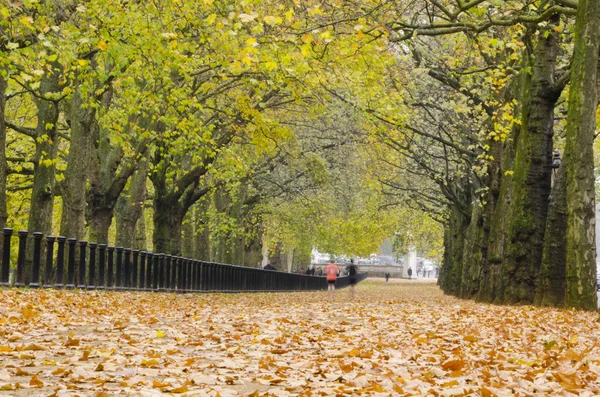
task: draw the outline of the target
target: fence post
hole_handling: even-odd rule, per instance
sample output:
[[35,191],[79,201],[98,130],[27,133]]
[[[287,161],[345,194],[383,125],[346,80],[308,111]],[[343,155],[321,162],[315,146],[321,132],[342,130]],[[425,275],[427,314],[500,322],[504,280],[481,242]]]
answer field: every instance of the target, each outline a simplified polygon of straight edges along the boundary
[[32,278],[29,285],[30,288],[39,288],[40,269],[41,253],[41,243],[43,234],[39,232],[33,232],[34,242],[34,246],[32,268]]
[[67,276],[67,283],[65,287],[71,289],[75,287],[75,280],[74,282],[75,274],[75,248],[77,240],[73,238],[69,238],[67,241],[69,251],[68,253]]
[[140,257],[139,278],[139,288],[142,290],[146,289],[146,258],[147,252],[145,251],[141,251],[140,253]]
[[153,289],[154,291],[158,291],[159,286],[158,283],[160,279],[160,254],[152,254],[152,263],[154,264],[153,269],[154,280]]
[[124,267],[123,288],[125,289],[129,289],[131,284],[131,249],[129,248],[125,248],[124,251]]
[[189,284],[189,291],[194,293],[195,289],[195,279],[196,275],[195,270],[195,260],[190,258],[189,261],[189,279],[190,277]]
[[28,232],[22,230],[18,231],[19,241],[19,246],[17,262],[17,271],[15,281],[15,286],[20,287],[24,286],[24,268],[25,264],[26,242]]
[[181,261],[181,257],[177,256],[175,257],[174,258],[175,262],[174,266],[176,269],[177,276],[176,279],[176,288],[178,292],[181,292],[182,287],[181,286],[182,274]]
[[115,289],[114,282],[114,255],[115,247],[110,246],[108,247],[107,248],[107,282],[106,287],[111,289]]
[[166,254],[164,259],[165,279],[165,284],[164,289],[168,291],[172,290],[171,289],[171,267],[170,269],[171,261],[171,255]]
[[201,267],[200,261],[196,261],[198,260],[194,261],[195,265],[195,289],[196,291],[200,291],[200,279],[201,273],[200,275]]
[[99,244],[98,247],[99,258],[98,259],[98,267],[99,271],[98,278],[98,288],[100,289],[104,289],[105,287],[105,260],[106,248],[107,248],[106,244]]
[[152,290],[152,269],[153,271],[152,264],[153,255],[151,252],[147,252],[146,259],[147,257],[146,276],[146,287],[148,290]]
[[2,265],[1,272],[0,285],[5,287],[9,286],[9,281],[10,259],[10,247],[11,237],[13,233],[13,229],[9,228],[5,228],[2,230],[3,234],[3,240]]
[[117,247],[115,248],[116,254],[116,289],[120,290],[121,289],[123,288],[123,273],[122,275],[123,269],[123,247]]
[[158,291],[164,291],[165,289],[165,270],[164,265],[165,267],[164,260],[165,254],[160,252],[159,256],[158,261],[158,266],[159,272],[158,270],[159,278],[157,288]]
[[170,258],[170,274],[171,272],[170,281],[170,287],[171,291],[176,291],[177,287],[177,265],[176,256],[171,255]]
[[190,283],[192,280],[191,274],[190,274],[192,270],[192,261],[188,258],[184,258],[185,270],[183,271],[185,284],[183,288],[185,292],[190,292]]
[[139,289],[138,284],[138,264],[139,250],[133,250],[132,253],[133,257],[132,264],[132,286],[131,284],[132,289],[137,290]]
[[63,288],[64,272],[65,246],[67,239],[63,236],[57,237],[58,246],[57,251],[56,270],[56,274],[54,288]]
[[89,244],[90,255],[89,256],[89,263],[88,282],[87,289],[96,289],[95,283],[96,271],[96,253],[97,243],[91,242]]
[[78,288],[85,288],[85,284],[86,262],[86,253],[87,241],[81,240],[83,241],[79,241],[80,249],[79,267],[79,271],[78,278],[79,279]]
[[45,288],[52,288],[52,275],[53,261],[54,243],[56,239],[54,236],[47,236],[46,239],[47,246],[46,251],[45,272],[43,286]]

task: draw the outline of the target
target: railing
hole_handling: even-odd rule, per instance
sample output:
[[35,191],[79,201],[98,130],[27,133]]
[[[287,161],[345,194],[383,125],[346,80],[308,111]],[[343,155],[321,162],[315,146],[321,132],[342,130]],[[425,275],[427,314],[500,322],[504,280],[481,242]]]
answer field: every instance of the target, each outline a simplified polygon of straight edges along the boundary
[[[46,236],[46,258],[42,276],[41,261],[43,233],[33,233],[33,257],[31,263],[31,282],[26,286],[25,274],[28,231],[18,231],[19,244],[14,287],[26,287],[134,290],[184,292],[221,292],[327,290],[326,277],[291,273],[202,261],[189,258],[109,246],[70,238]],[[6,228],[2,230],[4,239],[0,275],[0,286],[11,286],[9,281],[12,229]],[[338,277],[335,288],[343,288],[349,286],[349,277]],[[361,281],[368,277],[368,273],[359,273],[356,281]],[[76,259],[76,247],[79,247],[77,261]]]

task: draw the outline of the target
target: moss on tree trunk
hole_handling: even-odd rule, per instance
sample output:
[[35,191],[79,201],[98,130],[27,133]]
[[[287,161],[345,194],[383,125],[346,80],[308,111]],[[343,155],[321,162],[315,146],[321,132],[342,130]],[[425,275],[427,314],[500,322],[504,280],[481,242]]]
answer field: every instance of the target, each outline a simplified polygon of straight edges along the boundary
[[545,32],[541,32],[532,58],[532,75],[529,97],[524,99],[520,134],[517,142],[510,208],[507,215],[505,256],[502,264],[499,301],[503,303],[532,303],[534,299],[536,279],[541,263],[544,233],[548,208],[548,198],[551,187],[551,168],[554,109],[558,96],[554,88],[555,69],[558,44],[556,36],[549,27]]
[[566,306],[590,310],[597,310],[597,297],[595,289],[596,272],[595,221],[595,187],[593,145],[596,124],[598,52],[600,41],[600,2],[596,0],[579,0],[575,30],[574,52],[571,70],[571,85],[569,97],[567,120],[565,157],[567,176],[567,240],[566,275]]
[[566,167],[562,166],[556,173],[554,184],[550,197],[549,210],[544,238],[544,244],[541,268],[538,277],[535,299],[534,303],[538,306],[548,306],[559,307],[564,305],[566,281],[565,282],[566,259],[566,239],[563,237],[566,229]]

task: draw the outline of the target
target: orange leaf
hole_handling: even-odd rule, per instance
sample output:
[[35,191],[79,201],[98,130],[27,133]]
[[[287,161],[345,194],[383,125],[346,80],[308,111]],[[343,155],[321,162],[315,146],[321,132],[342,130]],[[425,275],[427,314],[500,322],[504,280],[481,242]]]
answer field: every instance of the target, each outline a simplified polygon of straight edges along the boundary
[[449,360],[445,362],[442,364],[442,368],[445,370],[459,371],[460,370],[465,366],[465,362],[464,361],[460,359],[455,359],[457,360]]
[[29,385],[33,387],[39,388],[44,386],[43,382],[38,379],[36,375],[33,375],[30,381]]

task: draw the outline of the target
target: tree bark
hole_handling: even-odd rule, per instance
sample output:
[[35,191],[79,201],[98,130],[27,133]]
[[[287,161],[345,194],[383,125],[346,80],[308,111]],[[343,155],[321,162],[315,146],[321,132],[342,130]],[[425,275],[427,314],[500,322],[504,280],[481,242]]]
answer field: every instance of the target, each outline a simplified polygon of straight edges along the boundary
[[484,220],[483,215],[484,208],[478,199],[472,205],[472,212],[470,222],[465,232],[464,251],[462,256],[461,283],[459,293],[459,297],[469,299],[473,297],[477,294],[480,285],[481,265],[484,258],[483,255],[484,232],[483,225]]
[[445,233],[444,240],[445,250],[443,268],[443,273],[438,282],[445,293],[453,295],[459,295],[460,293],[464,250],[465,234],[470,221],[469,217],[465,214],[463,210],[454,205],[451,209],[451,214],[447,225],[445,229]]
[[183,221],[182,230],[183,234],[182,241],[182,252],[185,257],[193,258],[195,253],[194,248],[194,228],[195,224],[194,219],[194,211],[188,211]]
[[[37,99],[37,125],[35,131],[35,138],[36,149],[34,157],[34,172],[28,226],[29,231],[26,260],[24,275],[26,286],[31,282],[31,273],[33,258],[33,232],[41,232],[47,235],[51,235],[55,193],[55,180],[58,143],[57,124],[59,116],[59,107],[57,102],[43,99]],[[60,64],[51,64],[51,70],[45,73],[40,83],[40,93],[42,97],[60,90],[59,84]],[[45,260],[44,250],[42,247],[41,261],[43,267]]]
[[559,307],[564,306],[566,282],[565,278],[566,266],[566,241],[564,234],[567,227],[566,176],[566,166],[564,165],[557,170],[549,204],[549,209],[544,240],[544,247],[541,266],[539,274],[534,304],[538,306],[546,306]]
[[[519,124],[514,124],[509,138],[503,143],[494,142],[494,160],[490,167],[490,186],[486,219],[489,224],[489,231],[487,235],[487,245],[485,262],[482,271],[478,300],[484,302],[502,302],[503,295],[500,291],[501,285],[501,273],[506,243],[506,216],[509,212],[513,189],[513,178],[508,173],[514,170],[515,155],[521,128]],[[528,97],[528,93],[530,86],[531,75],[525,71],[528,63],[526,58],[523,63],[524,67],[515,85],[512,89],[514,97],[518,99],[517,105],[513,111],[515,115],[522,112],[521,105]]]
[[571,68],[571,85],[569,96],[567,119],[565,157],[567,176],[567,249],[566,276],[566,306],[589,310],[597,310],[597,297],[595,288],[596,272],[595,221],[595,187],[593,145],[596,124],[598,55],[600,39],[600,2],[596,0],[580,0],[576,18],[573,62]]
[[554,109],[558,96],[554,89],[555,69],[558,46],[556,34],[550,26],[546,31],[540,32],[533,58],[530,95],[523,103],[522,126],[517,145],[515,161],[512,200],[508,216],[506,228],[507,233],[505,255],[502,266],[501,286],[502,302],[510,304],[521,303],[525,304],[532,303],[535,295],[536,278],[541,264],[543,242],[551,183],[552,135],[553,137]]
[[[6,98],[6,92],[8,85],[7,81],[0,72],[0,229],[6,227],[8,215],[7,210],[7,199],[6,195],[8,167],[6,159],[6,135],[7,131],[5,118]],[[2,252],[3,246],[3,240],[0,244],[0,252]]]
[[94,108],[84,108],[80,90],[78,86],[72,96],[69,110],[71,129],[71,134],[67,167],[65,171],[65,177],[61,189],[63,204],[60,233],[69,238],[83,239],[85,234],[86,187],[86,182],[88,177],[89,149],[89,141],[95,114]]
[[136,230],[139,230],[138,223],[141,223],[145,235],[145,221],[142,217],[147,192],[146,185],[148,166],[147,161],[141,161],[137,169],[129,181],[129,187],[127,191],[122,191],[115,206],[116,230],[116,245],[123,247],[135,247],[134,239],[136,235]]
[[199,201],[194,207],[193,209],[195,213],[195,220],[194,250],[195,254],[194,257],[200,260],[207,261],[212,261],[211,254],[211,247],[210,230],[208,220],[208,206],[211,200],[204,198]]

